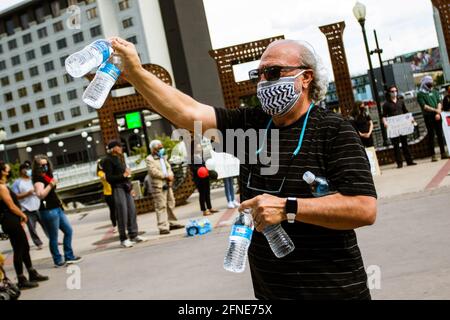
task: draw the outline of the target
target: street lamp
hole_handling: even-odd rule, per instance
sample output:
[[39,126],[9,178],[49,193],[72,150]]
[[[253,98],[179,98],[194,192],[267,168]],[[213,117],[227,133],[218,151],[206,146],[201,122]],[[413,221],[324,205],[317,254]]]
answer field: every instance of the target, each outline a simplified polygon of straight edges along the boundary
[[365,45],[366,52],[369,64],[369,68],[371,81],[372,92],[376,103],[379,119],[379,125],[381,130],[383,141],[383,145],[387,145],[387,138],[386,131],[382,123],[382,114],[379,96],[377,87],[372,63],[370,53],[365,27],[366,9],[365,5],[357,1],[354,7],[353,12],[355,17],[361,26]]
[[83,138],[87,138],[88,137],[88,133],[84,131],[81,133],[81,135]]
[[[62,148],[64,147],[64,143],[63,141],[59,141],[58,143],[58,147]],[[64,155],[65,157],[64,152],[62,156],[63,161],[63,165],[65,168],[65,162]]]
[[3,151],[4,153],[4,161],[7,162],[8,162],[8,156],[5,144],[3,144],[3,141],[5,141],[7,137],[7,133],[2,129],[0,131],[0,151]]
[[27,147],[26,150],[27,153],[31,153],[33,149],[31,147]]

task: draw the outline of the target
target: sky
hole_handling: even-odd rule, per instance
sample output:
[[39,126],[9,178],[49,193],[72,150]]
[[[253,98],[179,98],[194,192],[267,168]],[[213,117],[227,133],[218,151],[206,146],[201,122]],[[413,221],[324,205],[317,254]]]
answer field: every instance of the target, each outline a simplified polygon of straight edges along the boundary
[[[356,1],[352,0],[203,0],[204,4],[213,48],[215,49],[275,36],[282,35],[286,38],[307,41],[312,45],[316,52],[322,59],[332,78],[332,72],[327,43],[325,37],[317,27],[345,20],[344,43],[351,75],[357,75],[365,73],[368,67],[361,28],[353,15],[352,9]],[[375,47],[373,29],[377,30],[380,47],[384,50],[383,59],[389,59],[402,54],[438,46],[438,42],[434,23],[432,6],[430,0],[361,0],[367,7],[366,23],[369,45],[372,51]],[[0,11],[21,1],[22,0],[0,0]],[[372,55],[374,66],[378,66],[378,58]]]

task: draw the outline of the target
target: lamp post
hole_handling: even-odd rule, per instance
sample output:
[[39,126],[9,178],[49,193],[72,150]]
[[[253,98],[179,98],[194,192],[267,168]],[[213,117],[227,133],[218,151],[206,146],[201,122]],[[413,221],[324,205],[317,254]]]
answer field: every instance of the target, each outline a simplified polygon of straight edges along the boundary
[[376,49],[371,51],[370,52],[371,56],[373,54],[377,54],[378,56],[380,67],[381,74],[382,78],[384,94],[385,93],[387,92],[387,83],[385,74],[384,67],[382,60],[381,54],[383,53],[383,48],[382,50],[379,46],[377,34],[376,30],[374,30],[374,36],[376,45]]
[[370,54],[365,27],[366,7],[361,2],[357,2],[353,8],[353,12],[355,17],[361,26],[365,45],[366,52],[369,64],[369,70],[370,74],[372,91],[377,107],[378,114],[379,118],[379,125],[381,130],[383,141],[383,145],[387,145],[387,138],[386,131],[382,123],[382,115],[380,101],[377,88],[376,83],[373,67],[371,59]]
[[[88,140],[89,138],[93,139],[90,137],[89,137],[88,133],[85,131],[84,130],[81,134],[82,138]],[[88,163],[90,163],[91,162],[89,150],[86,150],[87,151],[88,159]],[[88,148],[87,147],[88,143],[86,142],[85,141],[85,145],[87,149],[90,149]]]
[[[64,143],[63,141],[59,141],[58,143],[58,147],[62,148],[64,147]],[[65,161],[64,157],[65,157],[64,151],[62,157],[63,161],[63,165],[65,168]]]
[[[48,146],[50,142],[50,138],[49,137],[45,137],[44,139],[43,137],[43,142],[46,146],[46,153],[47,157],[51,158],[50,157],[52,156],[52,154],[49,150]],[[51,154],[51,156],[48,155]]]

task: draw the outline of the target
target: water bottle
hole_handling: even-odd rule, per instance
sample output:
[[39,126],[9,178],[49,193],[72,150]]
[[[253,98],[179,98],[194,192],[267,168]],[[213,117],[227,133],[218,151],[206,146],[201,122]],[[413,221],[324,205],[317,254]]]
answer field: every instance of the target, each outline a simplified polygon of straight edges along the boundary
[[65,60],[65,64],[66,70],[72,77],[78,78],[83,76],[89,72],[93,69],[99,66],[108,60],[111,55],[113,51],[110,43],[106,40],[100,39],[102,40],[97,40],[84,48],[84,49],[71,55]]
[[107,98],[110,91],[121,74],[122,66],[121,60],[120,56],[116,55],[112,55],[110,59],[105,63],[97,70],[96,75],[92,81],[86,89],[83,95],[83,102],[92,107],[98,109],[102,107],[104,103]]
[[309,184],[311,188],[313,196],[316,197],[321,197],[330,194],[330,189],[328,181],[324,178],[315,176],[314,174],[309,171],[306,171],[303,176],[303,180]]
[[252,217],[248,208],[242,212],[241,211],[233,224],[229,239],[229,245],[225,256],[223,265],[225,270],[232,272],[239,273],[244,272],[247,258],[248,247],[249,248],[254,227]]
[[267,227],[262,231],[267,240],[273,252],[277,258],[282,258],[292,252],[295,248],[294,244],[289,236],[279,223],[275,225],[271,225]]

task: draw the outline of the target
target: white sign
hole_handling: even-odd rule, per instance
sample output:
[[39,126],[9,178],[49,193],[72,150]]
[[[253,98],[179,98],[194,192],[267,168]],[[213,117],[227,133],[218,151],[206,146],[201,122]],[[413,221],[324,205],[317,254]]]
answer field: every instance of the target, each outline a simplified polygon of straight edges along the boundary
[[400,115],[386,118],[388,126],[387,129],[387,134],[388,138],[395,138],[401,136],[405,136],[413,133],[414,129],[413,118],[412,113],[408,113]]
[[213,161],[213,166],[218,175],[218,179],[221,179],[229,177],[234,177],[239,175],[240,160],[230,154],[226,153],[218,153],[211,150],[211,158]]
[[371,172],[373,176],[377,176],[381,175],[381,173],[377,157],[375,147],[365,148],[367,156],[369,160]]
[[441,115],[443,130],[447,145],[450,149],[450,112],[442,112]]

